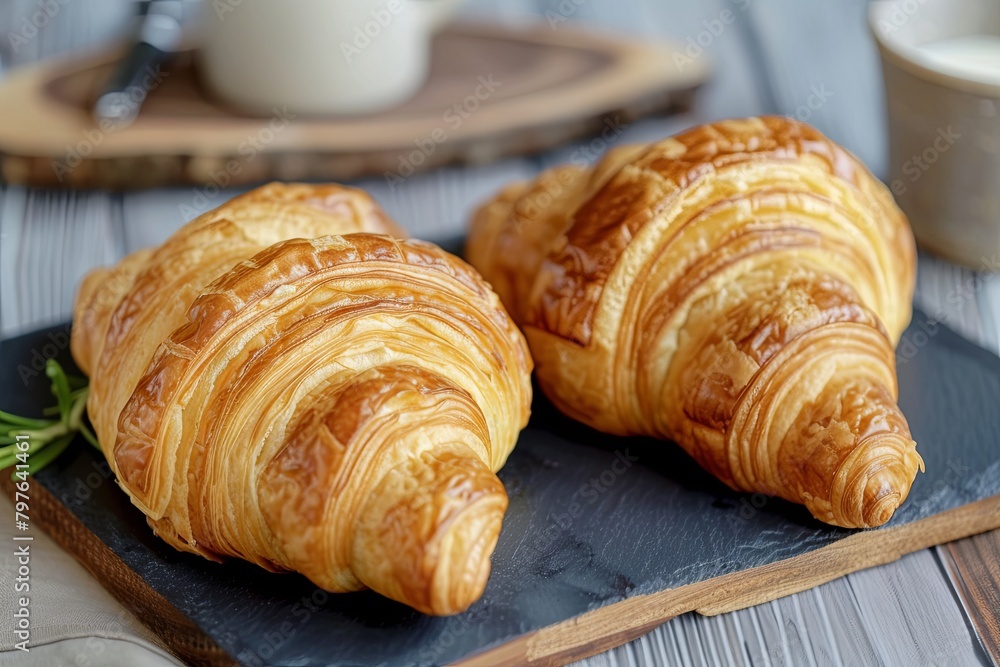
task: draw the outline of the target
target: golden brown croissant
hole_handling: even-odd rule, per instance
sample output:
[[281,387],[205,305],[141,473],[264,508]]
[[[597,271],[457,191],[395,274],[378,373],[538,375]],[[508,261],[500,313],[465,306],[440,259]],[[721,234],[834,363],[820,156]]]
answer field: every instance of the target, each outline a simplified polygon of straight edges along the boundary
[[849,528],[883,525],[906,497],[921,461],[898,406],[893,348],[909,320],[915,270],[914,243],[907,222],[887,192],[855,158],[806,125],[784,118],[756,118],[705,125],[653,145],[616,148],[591,169],[570,166],[550,170],[531,183],[512,185],[476,212],[467,248],[468,259],[489,280],[527,336],[542,389],[564,412],[598,429],[617,434],[643,434],[675,440],[705,468],[734,489],[772,494],[804,505],[820,520]]
[[157,249],[133,254],[112,270],[95,272],[84,281],[77,301],[72,343],[74,358],[92,377],[88,410],[103,449],[119,481],[157,533],[174,547],[213,559],[234,555],[273,570],[295,570],[331,592],[369,588],[430,614],[452,614],[467,608],[483,591],[508,497],[495,473],[504,463],[529,415],[531,363],[524,340],[490,288],[470,266],[433,245],[370,233],[402,234],[365,193],[340,186],[272,185],[238,198],[188,224]]

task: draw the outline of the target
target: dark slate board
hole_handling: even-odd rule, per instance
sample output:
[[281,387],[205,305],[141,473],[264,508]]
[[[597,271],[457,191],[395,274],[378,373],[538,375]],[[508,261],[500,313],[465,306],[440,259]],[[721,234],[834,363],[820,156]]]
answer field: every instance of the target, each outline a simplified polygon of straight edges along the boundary
[[[510,496],[510,506],[493,560],[493,571],[483,598],[466,613],[452,618],[430,618],[368,592],[328,596],[300,576],[270,574],[240,561],[219,565],[174,550],[153,536],[140,513],[116,486],[101,477],[108,470],[94,450],[80,440],[57,464],[37,476],[37,480],[151,586],[244,666],[431,665],[450,663],[520,635],[631,596],[664,590],[796,556],[829,544],[851,533],[815,522],[803,508],[779,500],[734,493],[702,471],[675,446],[661,442],[607,436],[570,422],[538,395],[532,419],[501,475]],[[1000,493],[1000,360],[917,312],[898,353],[901,402],[928,470],[918,476],[908,500],[888,525],[899,525]],[[70,366],[64,326],[0,342],[0,407],[28,415],[51,403],[44,375],[21,377],[51,354]]]

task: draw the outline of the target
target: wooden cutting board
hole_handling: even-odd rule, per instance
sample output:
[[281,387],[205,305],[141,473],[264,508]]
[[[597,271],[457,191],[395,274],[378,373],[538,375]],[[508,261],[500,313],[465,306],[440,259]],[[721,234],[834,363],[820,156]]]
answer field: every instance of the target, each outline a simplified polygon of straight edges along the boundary
[[602,132],[646,114],[687,107],[693,90],[708,77],[704,59],[674,61],[683,48],[590,32],[560,22],[554,30],[544,23],[531,26],[457,25],[447,29],[434,40],[429,80],[416,96],[398,108],[376,114],[339,118],[295,116],[279,109],[267,117],[245,116],[211,101],[199,86],[191,54],[184,55],[156,78],[138,119],[126,129],[105,131],[95,125],[88,112],[109,73],[117,54],[110,53],[46,63],[11,72],[0,86],[0,173],[6,182],[36,186],[130,188],[183,184],[221,187],[270,180],[344,180],[370,174],[402,178],[425,169],[455,162],[483,162],[507,155],[541,150],[580,136]]
[[[33,481],[31,520],[51,534],[185,661],[199,665],[292,666],[563,664],[619,645],[686,611],[717,614],[781,597],[925,547],[1000,527],[1000,360],[918,312],[903,339],[899,361],[900,401],[928,470],[917,477],[909,498],[885,528],[850,532],[818,523],[802,508],[776,499],[733,492],[704,472],[671,443],[606,436],[563,418],[544,398],[535,398],[532,419],[500,476],[511,499],[493,561],[493,571],[483,598],[464,614],[448,618],[430,618],[369,592],[330,596],[296,574],[270,574],[244,562],[218,564],[175,551],[153,535],[143,517],[111,479],[107,464],[83,441]],[[0,408],[30,415],[51,402],[44,375],[30,375],[51,353],[72,368],[64,342],[69,325],[0,342]]]

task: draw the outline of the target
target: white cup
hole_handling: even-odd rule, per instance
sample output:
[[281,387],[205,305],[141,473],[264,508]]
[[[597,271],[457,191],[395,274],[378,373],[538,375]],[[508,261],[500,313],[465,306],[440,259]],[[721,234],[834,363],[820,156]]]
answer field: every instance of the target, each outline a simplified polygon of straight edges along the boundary
[[870,24],[881,53],[887,94],[891,169],[887,183],[909,219],[918,243],[950,259],[978,270],[1000,270],[1000,130],[1000,2],[993,0],[880,0],[870,4]]
[[392,107],[413,95],[425,81],[429,66],[430,40],[434,31],[450,18],[463,0],[215,0],[206,4],[202,22],[198,62],[201,81],[219,100],[249,112],[267,114],[277,107],[296,113],[313,115],[366,113]]

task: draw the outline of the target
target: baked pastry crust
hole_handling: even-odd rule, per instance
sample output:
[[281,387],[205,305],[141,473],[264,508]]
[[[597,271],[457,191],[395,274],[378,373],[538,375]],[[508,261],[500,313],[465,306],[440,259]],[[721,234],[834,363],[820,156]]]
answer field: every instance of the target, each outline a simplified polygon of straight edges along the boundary
[[525,342],[493,292],[469,265],[431,244],[391,238],[403,234],[364,192],[342,187],[273,184],[246,194],[188,224],[157,249],[132,254],[115,268],[94,272],[83,281],[77,302],[72,347],[77,363],[92,376],[88,412],[116,478],[161,537],[176,548],[210,558],[239,557],[271,570],[298,571],[328,591],[351,591],[368,587],[429,614],[451,614],[464,610],[482,594],[508,497],[495,473],[504,463],[529,416],[531,363]]
[[921,462],[899,408],[893,348],[910,318],[915,275],[915,247],[908,223],[885,188],[851,155],[806,124],[770,116],[703,125],[655,144],[613,148],[594,167],[566,166],[547,171],[531,182],[512,185],[474,213],[466,256],[492,284],[528,338],[542,389],[564,413],[608,433],[649,435],[676,441],[705,468],[734,489],[777,495],[806,506],[818,519],[849,528],[884,524],[906,496]]

